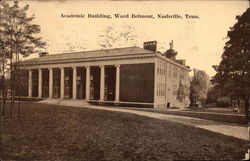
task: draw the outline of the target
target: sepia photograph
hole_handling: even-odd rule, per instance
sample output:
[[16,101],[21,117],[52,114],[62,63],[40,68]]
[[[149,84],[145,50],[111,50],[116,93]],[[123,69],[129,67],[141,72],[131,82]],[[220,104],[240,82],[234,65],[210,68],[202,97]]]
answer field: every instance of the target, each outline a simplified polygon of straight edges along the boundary
[[75,161],[90,160],[148,160],[152,161],[197,160],[249,160],[250,150],[250,38],[250,2],[246,0],[102,0],[0,0],[0,160],[24,160],[28,161],[41,160]]

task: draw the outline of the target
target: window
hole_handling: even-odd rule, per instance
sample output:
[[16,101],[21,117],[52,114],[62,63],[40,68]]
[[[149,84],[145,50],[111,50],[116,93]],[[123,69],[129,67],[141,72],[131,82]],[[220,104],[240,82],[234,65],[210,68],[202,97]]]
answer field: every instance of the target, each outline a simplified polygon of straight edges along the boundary
[[180,80],[184,80],[184,76],[185,72],[186,71],[182,70],[180,72]]
[[177,85],[174,85],[173,88],[173,95],[177,95]]
[[157,96],[159,96],[159,85],[157,83]]
[[184,74],[180,74],[180,79],[183,80],[184,80]]
[[163,84],[163,96],[165,96],[165,84]]
[[177,78],[177,73],[175,72],[173,72],[173,77],[176,78]]
[[161,61],[159,59],[159,74],[161,74]]
[[176,66],[174,66],[173,73],[173,77],[176,78],[178,77],[178,67]]
[[173,76],[172,75],[172,69],[173,69],[171,64],[170,66],[169,64],[169,77]]
[[164,96],[164,84],[162,84],[162,96]]
[[160,86],[160,96],[162,96],[162,92],[161,83]]

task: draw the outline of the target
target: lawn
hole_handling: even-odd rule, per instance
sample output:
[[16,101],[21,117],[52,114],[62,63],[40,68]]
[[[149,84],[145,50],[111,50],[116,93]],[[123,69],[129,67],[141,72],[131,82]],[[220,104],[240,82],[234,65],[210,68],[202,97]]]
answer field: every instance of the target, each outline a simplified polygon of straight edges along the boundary
[[1,131],[2,135],[1,154],[0,159],[17,160],[166,160],[189,159],[202,160],[206,159],[213,160],[236,160],[244,158],[243,147],[245,143],[244,141],[205,130],[168,121],[160,120],[131,114],[86,108],[68,107],[35,103],[22,102],[22,113],[20,119],[14,118],[8,118],[2,119],[2,127]]
[[152,112],[168,114],[175,115],[190,117],[192,117],[202,119],[217,121],[222,122],[238,124],[244,125],[248,124],[248,121],[246,120],[246,116],[242,115],[244,114],[239,114],[235,112],[228,110],[224,109],[217,109],[217,110],[213,108],[204,108],[188,109],[184,110],[176,111],[169,109],[159,109],[141,108],[129,108],[143,111],[148,111]]

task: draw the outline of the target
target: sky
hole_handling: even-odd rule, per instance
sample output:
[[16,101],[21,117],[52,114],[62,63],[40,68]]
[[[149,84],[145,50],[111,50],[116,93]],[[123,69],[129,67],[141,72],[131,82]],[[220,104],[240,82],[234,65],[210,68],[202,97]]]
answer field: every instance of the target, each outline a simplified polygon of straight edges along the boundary
[[[242,14],[250,6],[247,0],[234,1],[230,0],[218,1],[190,1],[186,0],[174,1],[90,1],[70,0],[56,1],[58,0],[34,1],[23,0],[20,5],[29,4],[30,7],[28,13],[30,15],[35,14],[34,23],[41,25],[41,31],[40,35],[47,45],[45,50],[52,54],[94,50],[101,49],[100,43],[105,39],[105,34],[109,26],[113,28],[110,34],[117,36],[125,31],[131,32],[132,39],[116,43],[111,48],[135,46],[143,47],[143,42],[156,40],[158,50],[163,52],[169,49],[169,41],[174,40],[174,50],[178,51],[177,59],[186,59],[186,64],[192,68],[203,70],[210,76],[216,74],[211,65],[219,64],[225,43],[227,40],[227,31],[237,22],[235,17]],[[62,18],[61,14],[80,14],[84,15],[91,14],[101,14],[110,15],[114,18],[108,19],[102,18]],[[157,14],[167,15],[173,15],[177,14],[183,17],[182,19],[161,19],[157,18]],[[155,18],[131,18],[131,14],[151,15],[152,14]],[[129,14],[130,18],[119,19],[114,17],[114,14]],[[185,18],[185,14],[194,15],[200,17],[195,19],[189,19]],[[39,54],[31,56],[32,57],[36,56]]]

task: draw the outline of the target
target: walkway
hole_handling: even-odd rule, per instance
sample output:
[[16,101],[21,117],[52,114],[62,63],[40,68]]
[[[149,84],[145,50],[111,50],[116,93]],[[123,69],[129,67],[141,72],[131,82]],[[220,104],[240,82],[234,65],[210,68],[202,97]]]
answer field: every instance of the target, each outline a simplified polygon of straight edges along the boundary
[[68,106],[85,107],[95,109],[107,110],[112,111],[122,112],[135,114],[159,119],[166,120],[192,126],[212,131],[218,133],[234,137],[245,140],[249,140],[249,134],[247,126],[240,125],[236,124],[232,124],[221,122],[214,121],[195,118],[189,117],[181,116],[151,112],[147,112],[134,109],[136,108],[131,108],[107,107],[91,105],[87,104],[86,102],[80,101],[74,100],[76,101],[69,100],[51,99],[47,99],[49,100],[39,101],[42,103],[56,104],[61,105]]

